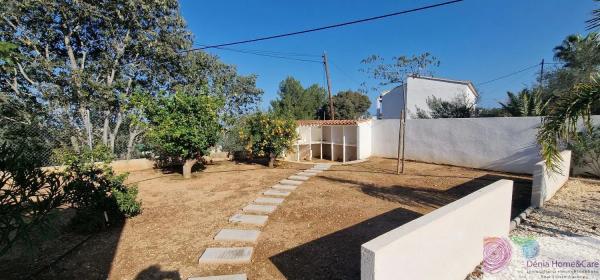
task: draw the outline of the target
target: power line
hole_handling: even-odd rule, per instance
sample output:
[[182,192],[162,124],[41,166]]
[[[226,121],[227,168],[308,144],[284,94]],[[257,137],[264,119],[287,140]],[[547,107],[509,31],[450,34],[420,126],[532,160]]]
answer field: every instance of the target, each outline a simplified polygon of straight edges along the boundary
[[362,84],[357,81],[348,74],[339,66],[333,61],[330,60],[334,67],[335,68],[342,74],[350,81],[357,84],[360,87]]
[[487,84],[503,79],[520,73],[524,72],[533,68],[536,68],[541,64],[539,63],[536,64],[528,67],[511,73],[495,78],[475,85],[480,86]]
[[237,49],[233,49],[220,47],[214,47],[217,49],[235,52],[248,54],[267,57],[283,59],[299,61],[315,63],[322,63],[321,61],[315,60],[305,59],[293,57],[285,56],[260,53],[250,51],[246,51]]
[[237,41],[228,43],[224,43],[199,47],[184,51],[185,52],[199,50],[204,49],[215,48],[233,45],[242,44],[273,39],[297,35],[319,31],[329,29],[350,25],[365,22],[371,21],[394,16],[415,12],[429,9],[447,5],[457,3],[465,0],[452,0],[454,1],[449,1],[431,5],[387,14],[378,16],[372,17],[341,23],[325,26],[309,29],[305,30],[274,35],[252,39]]
[[[217,49],[235,51],[242,51],[260,54],[277,55],[283,56],[304,57],[320,58],[322,56],[320,55],[310,54],[294,52],[285,52],[268,50],[246,49],[235,48],[215,47]],[[196,45],[200,47],[206,46],[204,45]]]

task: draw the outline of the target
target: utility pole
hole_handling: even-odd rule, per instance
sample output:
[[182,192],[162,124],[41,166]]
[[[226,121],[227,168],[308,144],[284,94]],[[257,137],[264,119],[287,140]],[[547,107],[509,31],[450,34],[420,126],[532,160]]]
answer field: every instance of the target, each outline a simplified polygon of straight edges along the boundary
[[540,77],[540,96],[543,92],[543,81],[544,65],[544,59],[541,60]]
[[330,119],[333,120],[335,119],[334,114],[334,110],[332,97],[331,88],[331,84],[330,80],[329,69],[326,52],[323,52],[323,62],[326,76],[328,92],[329,104]]

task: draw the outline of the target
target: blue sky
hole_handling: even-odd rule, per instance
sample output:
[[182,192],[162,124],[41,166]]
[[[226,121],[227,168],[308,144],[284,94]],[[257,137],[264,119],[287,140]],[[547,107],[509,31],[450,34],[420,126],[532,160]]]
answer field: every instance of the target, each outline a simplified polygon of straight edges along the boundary
[[[326,51],[331,62],[331,74],[333,93],[347,89],[358,89],[360,82],[371,80],[360,71],[362,59],[371,54],[378,54],[386,58],[430,52],[441,61],[440,67],[435,69],[435,76],[454,79],[469,80],[476,84],[493,79],[538,63],[543,58],[553,63],[552,49],[568,35],[575,33],[586,33],[584,21],[590,17],[591,10],[597,6],[592,0],[467,0],[457,4],[361,24],[290,37],[234,46],[236,49],[308,54],[318,56]],[[345,1],[341,0],[323,1],[314,0],[292,1],[205,1],[181,0],[181,11],[194,37],[194,44],[199,45],[217,44],[306,29],[428,5],[444,1],[424,1],[414,0],[392,1]],[[239,72],[243,74],[254,73],[258,75],[257,85],[265,91],[262,108],[267,110],[270,100],[276,98],[279,82],[290,75],[300,80],[304,86],[316,83],[324,86],[323,64],[279,59],[214,49],[207,51],[217,55],[226,63],[237,65]],[[481,96],[480,105],[486,107],[497,106],[497,101],[504,101],[507,91],[515,91],[534,82],[539,69],[535,68],[505,79],[478,87]],[[373,102],[379,93],[370,91],[369,96]],[[297,57],[312,60],[320,57]]]

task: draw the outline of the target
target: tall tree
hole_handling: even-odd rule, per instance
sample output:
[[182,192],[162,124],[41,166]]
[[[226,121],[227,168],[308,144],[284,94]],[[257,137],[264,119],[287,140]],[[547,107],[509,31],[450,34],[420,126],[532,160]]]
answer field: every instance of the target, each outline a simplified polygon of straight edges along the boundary
[[[0,27],[0,40],[13,42],[18,45],[20,57],[11,71],[0,73],[1,89],[20,99],[32,98],[47,107],[52,114],[54,123],[59,123],[66,133],[65,138],[70,138],[70,145],[77,149],[81,144],[90,145],[100,142],[114,149],[114,144],[126,114],[123,105],[134,87],[142,87],[150,92],[167,87],[174,80],[173,73],[178,73],[181,65],[179,51],[191,46],[190,36],[180,15],[177,0],[145,0],[141,1],[125,0],[114,1],[108,0],[58,1],[48,2],[31,0],[5,2],[0,8],[0,17],[4,23]],[[129,132],[136,132],[131,127]]]
[[562,43],[562,44],[554,48],[555,58],[564,63],[564,67],[572,70],[578,79],[578,82],[583,82],[588,81],[598,72],[600,65],[600,37],[598,33],[591,32],[585,36],[577,35],[569,35]]
[[[358,119],[365,118],[369,116],[368,110],[371,106],[371,102],[367,95],[355,91],[349,90],[345,90],[347,91],[342,91],[333,96],[333,102],[335,110],[335,119]],[[324,113],[326,119],[330,119],[329,112],[327,103],[321,109],[317,117],[322,119]]]
[[200,51],[196,51],[188,53],[184,61],[182,77],[179,86],[184,92],[195,92],[207,90],[210,95],[224,101],[224,106],[219,110],[220,119],[226,126],[230,126],[239,119],[240,116],[256,110],[261,99],[263,93],[262,89],[257,88],[256,84],[257,76],[253,74],[245,76],[238,74],[236,67],[232,65],[225,64],[216,56]]
[[318,85],[314,84],[304,90],[300,82],[292,77],[288,77],[280,83],[278,97],[276,100],[271,101],[271,110],[275,115],[297,119],[314,119],[317,114],[317,111],[326,103],[326,91]]

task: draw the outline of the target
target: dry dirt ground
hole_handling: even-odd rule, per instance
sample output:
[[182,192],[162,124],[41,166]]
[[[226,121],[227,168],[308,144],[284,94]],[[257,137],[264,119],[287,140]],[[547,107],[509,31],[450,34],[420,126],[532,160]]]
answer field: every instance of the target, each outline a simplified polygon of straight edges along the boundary
[[[193,179],[183,180],[179,174],[166,174],[153,170],[132,173],[127,181],[138,184],[144,213],[127,221],[123,226],[95,235],[49,269],[42,270],[35,278],[44,279],[185,279],[189,277],[233,273],[247,273],[249,279],[360,279],[360,244],[464,196],[501,178],[515,179],[513,215],[520,213],[528,204],[531,191],[530,177],[456,167],[412,162],[407,162],[405,174],[395,175],[396,161],[392,159],[373,158],[368,161],[353,165],[335,166],[306,182],[290,195],[269,218],[268,223],[263,227],[250,264],[236,265],[198,265],[198,258],[205,248],[213,246],[249,245],[217,242],[211,239],[221,228],[243,228],[243,226],[228,224],[228,218],[257,197],[259,193],[283,178],[311,166],[284,162],[273,170],[254,164],[237,164],[230,162],[219,162],[194,175]],[[10,261],[0,260],[0,275],[7,275],[16,268],[21,268],[20,277],[35,269],[24,260]],[[54,246],[66,251],[75,244],[64,238],[54,242]],[[39,267],[43,260],[35,260]]]

